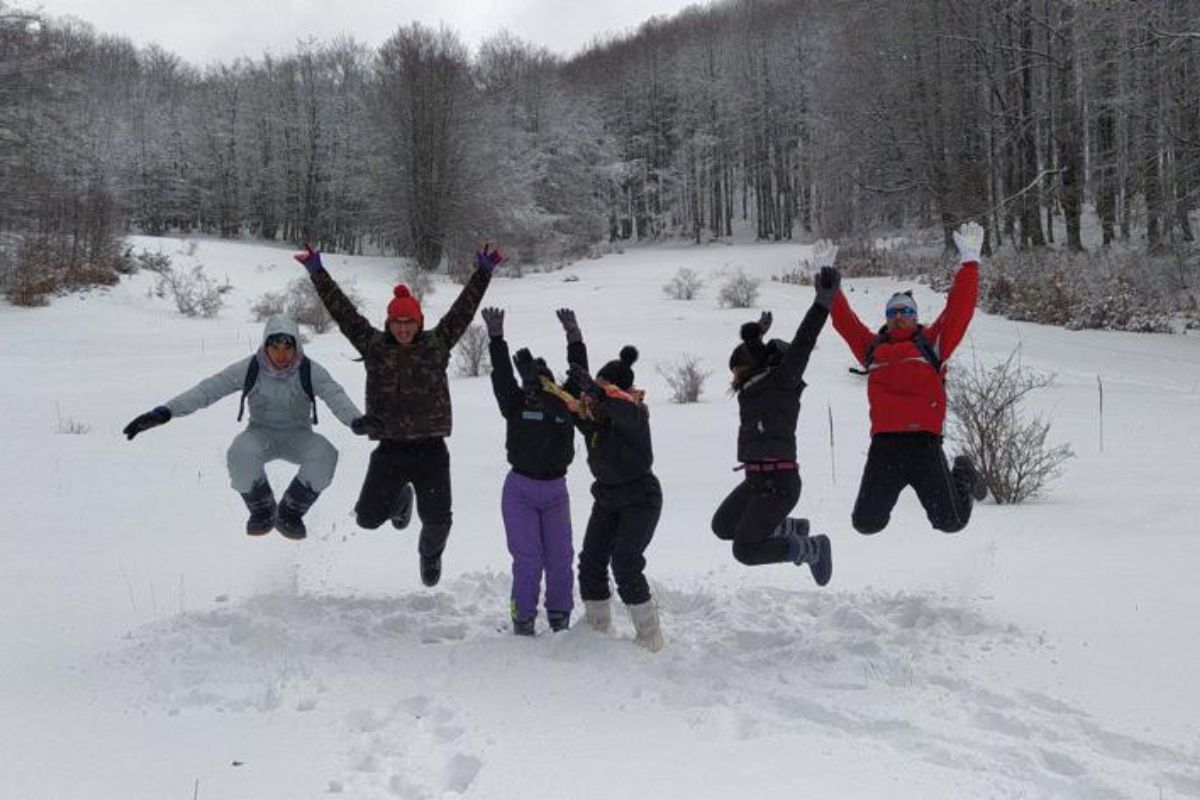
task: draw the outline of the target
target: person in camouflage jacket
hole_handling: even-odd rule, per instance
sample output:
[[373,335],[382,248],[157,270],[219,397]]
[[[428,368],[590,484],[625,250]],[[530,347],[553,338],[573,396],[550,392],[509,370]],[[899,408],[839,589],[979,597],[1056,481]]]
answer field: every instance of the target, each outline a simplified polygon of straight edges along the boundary
[[476,254],[476,269],[451,307],[432,329],[426,329],[420,303],[403,283],[395,287],[384,330],[377,329],[364,318],[322,265],[320,253],[308,248],[294,257],[307,269],[320,298],[344,335],[362,357],[366,371],[366,416],[371,423],[370,438],[377,441],[355,509],[358,525],[374,530],[390,519],[397,529],[407,526],[414,499],[422,525],[419,541],[421,577],[425,586],[437,585],[441,574],[441,559],[452,524],[449,455],[444,439],[452,433],[452,414],[447,374],[451,351],[470,324],[490,282],[492,271],[504,260],[500,251],[486,246]]

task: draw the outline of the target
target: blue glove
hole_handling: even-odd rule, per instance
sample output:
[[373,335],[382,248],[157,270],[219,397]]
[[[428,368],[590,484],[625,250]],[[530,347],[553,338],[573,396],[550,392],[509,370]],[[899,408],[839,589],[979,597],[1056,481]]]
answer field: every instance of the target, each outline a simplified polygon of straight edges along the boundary
[[303,265],[310,274],[312,274],[322,269],[321,255],[319,251],[314,251],[308,243],[305,243],[305,252],[293,254],[293,258]]
[[149,412],[139,415],[122,430],[129,440],[134,439],[137,434],[164,424],[172,418],[172,412],[165,406],[158,406]]
[[490,244],[485,244],[482,250],[475,253],[476,266],[490,274],[504,261],[504,255],[499,249],[490,247]]

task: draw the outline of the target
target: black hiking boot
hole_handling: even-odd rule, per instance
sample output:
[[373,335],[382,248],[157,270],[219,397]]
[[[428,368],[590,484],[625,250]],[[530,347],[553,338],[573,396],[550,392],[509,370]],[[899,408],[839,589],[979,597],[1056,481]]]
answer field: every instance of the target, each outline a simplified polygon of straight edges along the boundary
[[568,630],[570,626],[570,612],[551,610],[547,610],[547,617],[549,625],[551,631],[558,632]]
[[536,635],[535,622],[535,618],[526,619],[512,619],[513,635],[532,637]]
[[276,510],[276,501],[269,483],[265,480],[259,480],[248,492],[240,493],[250,514],[246,524],[246,533],[251,536],[261,536],[270,532],[274,526]]
[[421,557],[420,562],[420,572],[422,583],[427,587],[431,587],[435,586],[439,583],[441,575],[441,558],[440,557],[429,558]]
[[391,517],[391,523],[395,529],[400,530],[407,528],[410,523],[412,515],[414,496],[414,490],[412,484],[405,484],[402,488],[397,499],[396,507]]
[[318,497],[319,493],[312,490],[297,479],[293,479],[279,502],[275,519],[275,527],[284,537],[294,540],[301,540],[306,538],[307,532],[302,518]]
[[977,502],[986,499],[988,488],[983,476],[976,468],[970,456],[964,455],[955,456],[952,470],[952,474],[959,486]]

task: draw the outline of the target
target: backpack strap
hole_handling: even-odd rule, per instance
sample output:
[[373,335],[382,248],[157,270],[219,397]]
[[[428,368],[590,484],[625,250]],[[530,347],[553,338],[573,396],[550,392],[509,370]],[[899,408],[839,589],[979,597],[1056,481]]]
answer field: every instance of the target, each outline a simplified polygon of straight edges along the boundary
[[312,421],[314,425],[318,423],[316,399],[312,384],[311,363],[307,356],[303,356],[299,368],[300,382],[303,390],[309,399],[312,407]]
[[[938,355],[924,334],[924,326],[919,325],[913,337],[913,344],[922,356],[938,374],[942,374],[943,362]],[[888,329],[886,325],[881,327],[874,339],[868,347],[863,359],[864,365],[862,369],[851,368],[851,372],[864,375],[868,374],[872,364],[876,348],[881,344],[888,341]]]
[[[311,364],[307,356],[303,356],[298,369],[301,386],[312,406],[312,424],[318,424],[317,407],[312,383],[311,370]],[[238,422],[242,421],[244,415],[246,398],[256,383],[260,367],[257,356],[250,359],[243,383],[243,387],[239,405]]]
[[237,421],[242,421],[244,414],[246,397],[253,388],[257,380],[260,366],[259,365],[257,355],[251,357],[243,383],[243,387],[239,407],[239,411]]

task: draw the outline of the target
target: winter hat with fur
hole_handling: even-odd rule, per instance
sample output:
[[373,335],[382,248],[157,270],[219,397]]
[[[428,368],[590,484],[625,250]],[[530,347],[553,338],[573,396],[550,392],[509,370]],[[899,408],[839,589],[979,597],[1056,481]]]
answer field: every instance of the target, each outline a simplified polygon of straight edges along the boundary
[[631,345],[626,345],[620,349],[619,359],[610,361],[603,366],[596,375],[597,379],[601,379],[616,386],[621,390],[628,391],[634,385],[634,374],[631,366],[637,361],[639,355],[637,349]]
[[394,289],[394,297],[387,307],[387,320],[407,318],[415,320],[423,326],[423,314],[418,300],[411,293],[406,284],[397,284]]
[[911,290],[903,292],[897,292],[888,300],[885,311],[890,311],[895,308],[910,308],[915,315],[918,310],[917,304],[914,298]]

